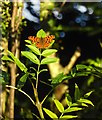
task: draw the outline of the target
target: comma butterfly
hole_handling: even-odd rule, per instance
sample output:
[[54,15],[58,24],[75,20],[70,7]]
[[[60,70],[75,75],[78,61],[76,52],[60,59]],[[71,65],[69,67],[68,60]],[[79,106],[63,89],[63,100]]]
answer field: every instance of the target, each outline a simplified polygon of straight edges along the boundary
[[48,36],[47,36],[43,38],[41,38],[33,36],[29,36],[28,39],[32,41],[32,43],[35,43],[36,47],[41,48],[45,48],[49,47],[51,43],[55,37],[54,35],[50,35]]

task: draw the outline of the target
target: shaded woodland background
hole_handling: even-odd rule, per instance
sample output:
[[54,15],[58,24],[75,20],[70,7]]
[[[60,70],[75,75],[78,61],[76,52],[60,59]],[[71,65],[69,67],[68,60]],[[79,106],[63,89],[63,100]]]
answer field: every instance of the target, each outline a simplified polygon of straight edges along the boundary
[[[33,6],[36,6],[33,1],[33,4],[29,2],[29,4],[28,2],[23,10],[23,12],[26,8],[32,16],[36,17],[35,21],[30,20],[29,16],[23,19],[22,23],[26,22],[26,25],[22,25],[22,29],[20,31],[20,44],[19,51],[26,50],[24,39],[25,40],[29,38],[27,37],[32,35],[35,36],[38,30],[42,28],[47,32],[51,34],[55,35],[55,43],[52,47],[57,49],[58,51],[57,55],[56,56],[60,58],[60,64],[64,67],[67,65],[76,49],[80,49],[81,53],[81,55],[76,62],[73,67],[77,64],[82,63],[88,65],[92,64],[95,66],[101,67],[102,69],[102,4],[101,2],[93,3],[71,3],[67,2],[63,3],[40,3],[40,11],[33,9]],[[68,83],[68,89],[71,96],[73,96],[74,89],[74,85],[76,82],[81,90],[82,94],[91,90],[95,90],[90,97],[90,99],[96,107],[90,107],[83,111],[77,113],[80,115],[80,119],[84,119],[85,117],[85,120],[90,118],[95,119],[102,120],[102,78],[100,79],[91,75],[87,77],[82,77],[71,79]],[[36,109],[34,107],[26,97],[17,91],[15,93],[15,119],[24,118],[33,118],[31,112],[37,113]],[[40,99],[42,99],[47,93],[51,88],[49,87],[45,87],[45,85],[41,83],[41,88],[39,89]],[[2,33],[2,37],[7,39],[8,44],[8,49],[11,50],[12,46],[11,41],[11,37],[10,32],[4,30],[5,33],[8,32],[8,36]],[[26,92],[33,97],[32,89],[30,84],[28,80],[25,85],[22,89]],[[40,77],[44,79],[46,82],[50,82],[47,80],[51,77],[50,74],[50,70],[49,73],[42,74]],[[8,14],[12,14],[12,3],[8,3],[10,4],[4,4],[4,10],[6,6],[10,9]],[[28,67],[33,65],[28,61],[24,61],[26,60],[24,58],[20,56],[21,61],[28,66]],[[49,102],[49,98],[44,105],[50,107]],[[18,70],[19,75],[17,78],[17,82],[19,79],[22,75]],[[10,74],[10,70],[8,67],[8,74]],[[44,66],[44,68],[49,68],[46,66]],[[9,23],[10,25],[10,20]],[[4,114],[5,116],[5,111]]]

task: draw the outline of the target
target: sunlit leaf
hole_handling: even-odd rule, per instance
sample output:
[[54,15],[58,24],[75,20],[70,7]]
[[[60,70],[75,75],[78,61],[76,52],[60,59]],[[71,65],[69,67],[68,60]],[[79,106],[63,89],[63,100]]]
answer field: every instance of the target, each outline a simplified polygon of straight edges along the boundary
[[32,44],[31,40],[25,40],[26,43]]
[[78,70],[82,69],[80,70],[85,69],[88,67],[86,65],[78,64],[76,66],[77,70]]
[[45,38],[46,36],[46,34],[43,29],[39,30],[37,33],[37,37],[41,38]]
[[75,82],[75,89],[74,96],[76,101],[80,99],[80,92],[79,88]]
[[92,105],[93,106],[94,106],[92,102],[90,100],[86,99],[79,98],[81,99],[77,101],[79,102]]
[[84,98],[88,98],[91,94],[93,91],[91,91],[87,93],[84,95]]
[[51,58],[47,57],[47,58],[42,59],[41,64],[47,64],[55,62],[59,59],[57,58]]
[[45,56],[46,57],[52,54],[57,52],[57,50],[55,49],[47,49],[42,52],[42,56]]
[[69,119],[76,118],[79,116],[69,115],[65,115],[61,117],[62,118],[58,120],[60,120],[65,119],[63,120],[67,119],[65,120]]
[[89,106],[84,103],[76,102],[78,103],[74,103],[70,106],[73,107],[75,107],[80,106],[78,107],[84,106],[82,107],[87,107]]
[[36,54],[39,55],[41,55],[41,51],[40,53],[39,49],[32,45],[25,45]]
[[54,102],[56,106],[60,113],[61,111],[61,113],[64,112],[64,108],[62,104],[63,103],[61,103],[56,99],[55,98]]
[[71,106],[72,104],[72,99],[70,95],[68,94],[67,93],[65,99],[68,106]]
[[42,109],[46,112],[47,116],[48,114],[50,118],[51,116],[52,119],[57,118],[58,119],[57,115],[51,111],[45,108]]
[[6,60],[11,62],[15,62],[13,60],[6,55],[5,55],[0,59],[2,60]]
[[73,112],[77,111],[82,110],[82,108],[76,107],[70,107],[72,108],[67,107],[69,108],[65,109],[64,113]]
[[62,81],[67,79],[69,77],[63,74],[64,73],[59,73],[56,77],[52,78],[52,80],[51,84],[58,84],[62,82]]
[[89,106],[84,103],[76,102],[78,103],[74,103],[70,106],[73,107],[80,106],[87,107]]
[[12,52],[8,51],[9,54],[16,64],[21,70],[22,71],[26,72],[27,70],[26,66],[17,58],[14,56]]
[[35,55],[32,53],[28,51],[23,51],[20,53],[31,61],[36,64],[40,64],[40,62],[36,55]]

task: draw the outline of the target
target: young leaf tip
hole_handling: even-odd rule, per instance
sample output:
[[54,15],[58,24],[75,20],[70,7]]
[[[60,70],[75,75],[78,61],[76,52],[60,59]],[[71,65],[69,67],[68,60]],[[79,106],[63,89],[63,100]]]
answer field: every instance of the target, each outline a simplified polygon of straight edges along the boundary
[[37,37],[42,38],[46,37],[46,34],[44,30],[42,29],[40,29],[37,33]]

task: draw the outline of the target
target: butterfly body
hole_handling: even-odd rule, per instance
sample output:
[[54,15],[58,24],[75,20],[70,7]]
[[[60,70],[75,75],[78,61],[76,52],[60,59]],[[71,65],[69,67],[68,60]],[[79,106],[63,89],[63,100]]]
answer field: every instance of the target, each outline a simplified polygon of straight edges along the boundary
[[48,36],[47,36],[43,38],[41,38],[33,36],[30,36],[27,38],[33,42],[31,43],[35,43],[36,47],[41,48],[45,48],[49,47],[49,46],[55,37],[56,36],[50,35]]

